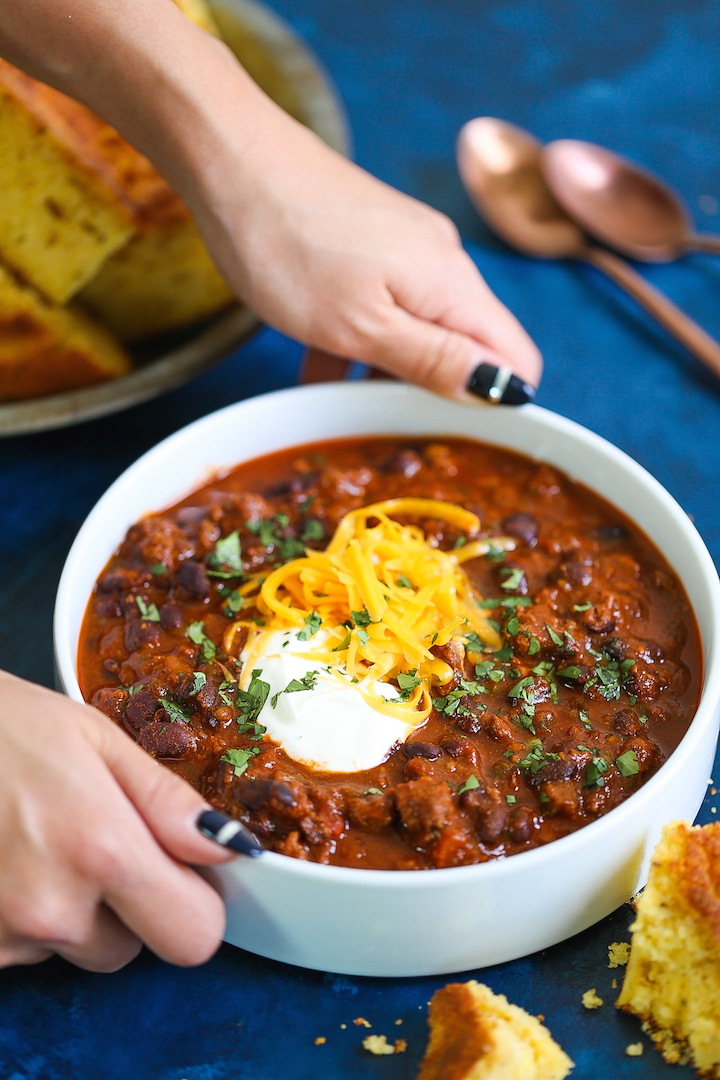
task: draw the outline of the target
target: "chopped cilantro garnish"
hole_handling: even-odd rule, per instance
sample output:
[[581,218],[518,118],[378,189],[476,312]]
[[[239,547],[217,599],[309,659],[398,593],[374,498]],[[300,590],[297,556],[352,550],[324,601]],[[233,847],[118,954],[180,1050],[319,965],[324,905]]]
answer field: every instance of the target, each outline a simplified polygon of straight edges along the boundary
[[486,552],[486,556],[490,561],[497,562],[503,561],[507,557],[507,552],[502,548],[495,546],[491,541],[488,551]]
[[170,717],[172,722],[181,721],[186,721],[190,718],[188,712],[180,705],[166,698],[161,701],[163,709],[167,712]]
[[[472,716],[473,714],[466,706],[461,703],[461,699],[466,696],[474,696],[486,691],[488,689],[475,681],[461,679],[459,687],[451,691],[444,697],[431,698],[433,705],[437,712],[447,718],[454,716]],[[477,710],[485,711],[487,706],[476,701],[473,706]]]
[[457,794],[461,796],[464,792],[476,789],[480,787],[480,783],[475,774],[470,774],[466,781],[458,788]]
[[290,519],[286,513],[279,513],[274,516],[274,521],[281,527],[287,527]]
[[513,591],[519,588],[525,576],[524,570],[520,567],[514,568],[504,568],[500,571],[501,575],[504,579],[501,584],[501,588],[508,591]]
[[189,624],[186,632],[189,639],[194,643],[201,646],[204,660],[208,662],[212,661],[215,657],[216,653],[216,646],[212,641],[204,632],[204,621],[197,621]]
[[223,610],[228,617],[241,611],[244,604],[244,598],[237,589],[223,589],[222,594],[227,598],[223,606]]
[[550,760],[559,760],[559,755],[543,751],[542,744],[540,739],[534,739],[529,742],[526,756],[519,762],[520,768],[528,770],[534,775]]
[[581,604],[577,604],[573,605],[573,611],[578,612],[584,612],[588,610],[593,607],[593,603],[588,601],[588,602]]
[[476,632],[472,631],[466,634],[467,641],[466,650],[478,653],[482,653],[485,647],[483,642],[479,637]]
[[321,626],[322,621],[320,615],[315,611],[311,611],[304,620],[304,626],[297,635],[298,640],[303,641],[309,641],[311,637],[317,633]]
[[553,644],[558,647],[563,647],[564,643],[562,638],[550,625],[546,623],[545,626]]
[[253,741],[258,741],[262,739],[267,730],[263,725],[256,721],[252,722],[248,721],[241,723],[240,718],[236,718],[239,725],[238,732],[244,734],[250,731],[254,734],[247,736]]
[[618,757],[615,762],[618,769],[623,776],[631,776],[636,775],[639,771],[639,764],[637,759],[636,750],[630,749]]
[[588,715],[586,711],[582,709],[579,709],[579,716],[580,720],[584,727],[588,730],[594,730],[591,723],[590,723]]
[[348,627],[345,638],[336,646],[334,647],[332,651],[342,651],[349,647],[351,639],[351,631]]
[[513,659],[514,653],[512,646],[507,642],[501,649],[492,654],[494,658],[499,661],[509,661]]
[[505,797],[508,805],[515,805],[517,801],[516,795],[508,793]]
[[234,681],[224,680],[220,685],[218,689],[218,695],[225,706],[231,707],[234,704],[228,690],[235,690],[236,684]]
[[406,673],[402,672],[398,674],[397,681],[401,691],[399,696],[399,700],[405,702],[409,700],[417,686],[421,685],[423,679],[416,675],[416,671]]
[[325,538],[325,531],[321,522],[315,518],[308,518],[305,524],[301,536],[302,542],[321,541]]
[[[475,665],[475,674],[477,679],[482,679],[488,676],[492,678],[494,674],[498,674],[495,670],[495,665],[494,661],[489,659],[480,662]],[[503,676],[500,672],[500,680]],[[499,679],[495,679],[492,681],[500,681]]]
[[396,586],[403,588],[413,589],[414,587],[409,579],[404,574],[400,573],[396,581]]
[[467,542],[467,538],[464,536],[458,536],[453,545],[454,550],[458,549],[464,546]]
[[513,636],[517,635],[520,627],[518,618],[514,616],[507,622],[506,629],[507,633]]
[[513,699],[519,698],[524,696],[524,692],[533,686],[534,680],[532,676],[525,676],[508,691],[508,697]]
[[306,514],[312,505],[316,500],[317,496],[309,496],[304,498],[303,502],[299,506],[299,511],[302,515]]
[[282,694],[303,691],[310,691],[314,689],[319,672],[314,670],[309,672],[301,679],[294,679],[289,682],[285,689],[272,696],[271,703],[272,708],[276,707],[278,699]]
[[355,630],[360,641],[363,646],[367,644],[369,637],[367,630],[359,628]]
[[640,724],[647,724],[648,720],[649,719],[647,715],[642,715],[638,717]]
[[482,609],[491,610],[501,605],[502,601],[502,597],[482,600],[477,602],[477,606]]
[[238,777],[242,776],[247,769],[251,758],[260,752],[259,748],[230,748],[221,756],[221,761],[231,764],[234,768],[234,776]]
[[363,793],[364,796],[373,795],[381,795],[385,793],[380,788],[372,787],[367,789]]
[[353,622],[356,627],[366,627],[371,624],[372,620],[366,607],[360,611],[351,611],[351,614]]
[[160,622],[160,615],[157,607],[155,603],[146,604],[144,600],[141,596],[136,596],[135,600],[142,619],[151,622]]
[[605,758],[593,749],[578,743],[578,749],[588,752],[592,755],[592,759],[587,767],[585,787],[602,787],[602,779],[609,767],[608,763]]
[[224,538],[219,539],[216,543],[215,547],[214,556],[219,565],[224,565],[233,570],[242,571],[243,567],[239,531],[235,530]]
[[193,686],[191,690],[191,694],[196,694],[206,685],[207,679],[205,673],[197,671],[199,672],[193,672]]
[[580,678],[581,674],[579,667],[572,665],[557,670],[557,674],[562,677],[571,680],[576,680]]
[[292,537],[284,538],[280,543],[280,550],[281,558],[286,562],[290,561],[296,558],[302,558],[305,554],[305,545],[300,541]]
[[160,562],[155,563],[151,569],[151,574],[158,576],[163,575],[168,572],[164,564]]
[[276,523],[274,521],[262,520],[255,522],[245,522],[245,528],[249,531],[257,535],[261,545],[266,548],[273,547],[279,543],[280,539],[278,532]]
[[251,679],[247,691],[237,690],[237,705],[239,712],[237,719],[238,724],[254,722],[261,712],[270,691],[270,685],[261,679],[262,669],[253,669]]
[[537,638],[533,635],[529,635],[529,642],[528,655],[531,656],[536,655],[540,650],[540,644]]

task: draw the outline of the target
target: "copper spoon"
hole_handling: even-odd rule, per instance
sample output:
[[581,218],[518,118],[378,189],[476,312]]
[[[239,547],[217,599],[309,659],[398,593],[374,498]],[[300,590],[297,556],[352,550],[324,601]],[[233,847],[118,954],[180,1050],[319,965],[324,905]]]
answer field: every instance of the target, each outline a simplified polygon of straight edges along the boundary
[[720,376],[720,345],[664,295],[615,254],[590,244],[581,228],[572,221],[552,195],[541,170],[541,144],[529,133],[511,123],[483,116],[467,123],[459,134],[457,153],[460,175],[471,199],[481,214],[501,237],[522,252],[541,258],[572,258],[587,262],[602,271],[627,292],[687,348]]
[[560,140],[547,145],[542,152],[542,170],[549,187],[566,212],[590,234],[631,258],[652,262],[668,262],[692,249],[720,252],[720,236],[695,233],[688,213],[680,198],[664,183],[640,167],[603,147],[577,140]]

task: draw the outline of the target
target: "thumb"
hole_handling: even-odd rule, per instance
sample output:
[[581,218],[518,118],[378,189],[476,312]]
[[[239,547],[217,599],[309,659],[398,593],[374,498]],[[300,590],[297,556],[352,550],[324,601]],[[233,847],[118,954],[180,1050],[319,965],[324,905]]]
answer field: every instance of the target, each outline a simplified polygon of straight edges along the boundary
[[396,305],[384,333],[367,345],[361,359],[391,374],[447,397],[474,402],[471,378],[481,365],[489,365],[493,368],[510,368],[526,387],[527,400],[531,400],[540,377],[542,364],[539,353],[530,338],[522,332],[525,340],[514,340],[512,350],[499,350],[503,342],[494,341],[491,345],[470,335],[418,317]]
[[159,844],[172,856],[181,862],[197,865],[209,865],[229,861],[235,855],[202,835],[196,825],[199,815],[210,806],[187,782],[156,761],[140,748],[113,722],[95,710],[91,710],[88,734],[119,785],[145,822]]

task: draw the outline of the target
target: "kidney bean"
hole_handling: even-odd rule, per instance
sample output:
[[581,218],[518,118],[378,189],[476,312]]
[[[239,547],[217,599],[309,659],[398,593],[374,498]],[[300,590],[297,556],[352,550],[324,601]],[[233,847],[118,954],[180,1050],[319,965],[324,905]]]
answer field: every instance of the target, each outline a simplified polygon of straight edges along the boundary
[[177,580],[181,584],[194,596],[200,599],[204,599],[208,597],[210,592],[210,583],[203,565],[196,561],[190,560],[181,564],[177,574]]
[[503,530],[510,535],[515,537],[521,540],[530,547],[534,547],[537,542],[538,526],[538,522],[533,514],[522,512],[518,512],[505,519],[503,523]]
[[124,710],[124,719],[127,726],[134,731],[138,731],[152,720],[160,704],[158,699],[144,690],[139,690],[130,697]]
[[157,757],[175,759],[185,757],[190,751],[195,749],[197,741],[191,728],[184,721],[166,722],[154,720],[141,729],[138,739],[139,744],[148,752]]
[[524,843],[528,841],[532,835],[535,825],[535,819],[532,810],[528,807],[522,805],[514,807],[510,814],[508,829],[508,833],[512,841],[516,843]]
[[385,472],[398,473],[407,478],[411,478],[417,474],[423,467],[423,463],[421,457],[414,451],[408,448],[396,450],[387,461],[385,465]]
[[182,625],[184,617],[183,611],[180,605],[174,602],[168,601],[159,606],[160,621],[163,628],[167,630],[177,629]]

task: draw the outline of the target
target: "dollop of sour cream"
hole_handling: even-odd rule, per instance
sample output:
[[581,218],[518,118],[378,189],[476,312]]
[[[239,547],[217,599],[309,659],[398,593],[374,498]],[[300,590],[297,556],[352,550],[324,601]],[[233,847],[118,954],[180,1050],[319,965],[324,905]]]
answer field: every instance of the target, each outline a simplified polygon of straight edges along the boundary
[[[321,630],[308,641],[299,640],[296,632],[277,630],[266,632],[252,663],[253,670],[260,669],[262,680],[269,684],[270,691],[258,718],[270,737],[293,759],[319,771],[347,773],[371,769],[382,763],[396,743],[404,741],[414,727],[375,709],[361,693],[364,683],[353,684],[348,676],[343,676],[342,669],[332,671],[308,654],[320,647],[327,635]],[[388,700],[398,697],[398,690],[390,684],[375,680],[374,691]],[[314,687],[309,690],[285,691],[293,680],[301,681],[314,672]],[[241,661],[248,659],[243,653]]]

